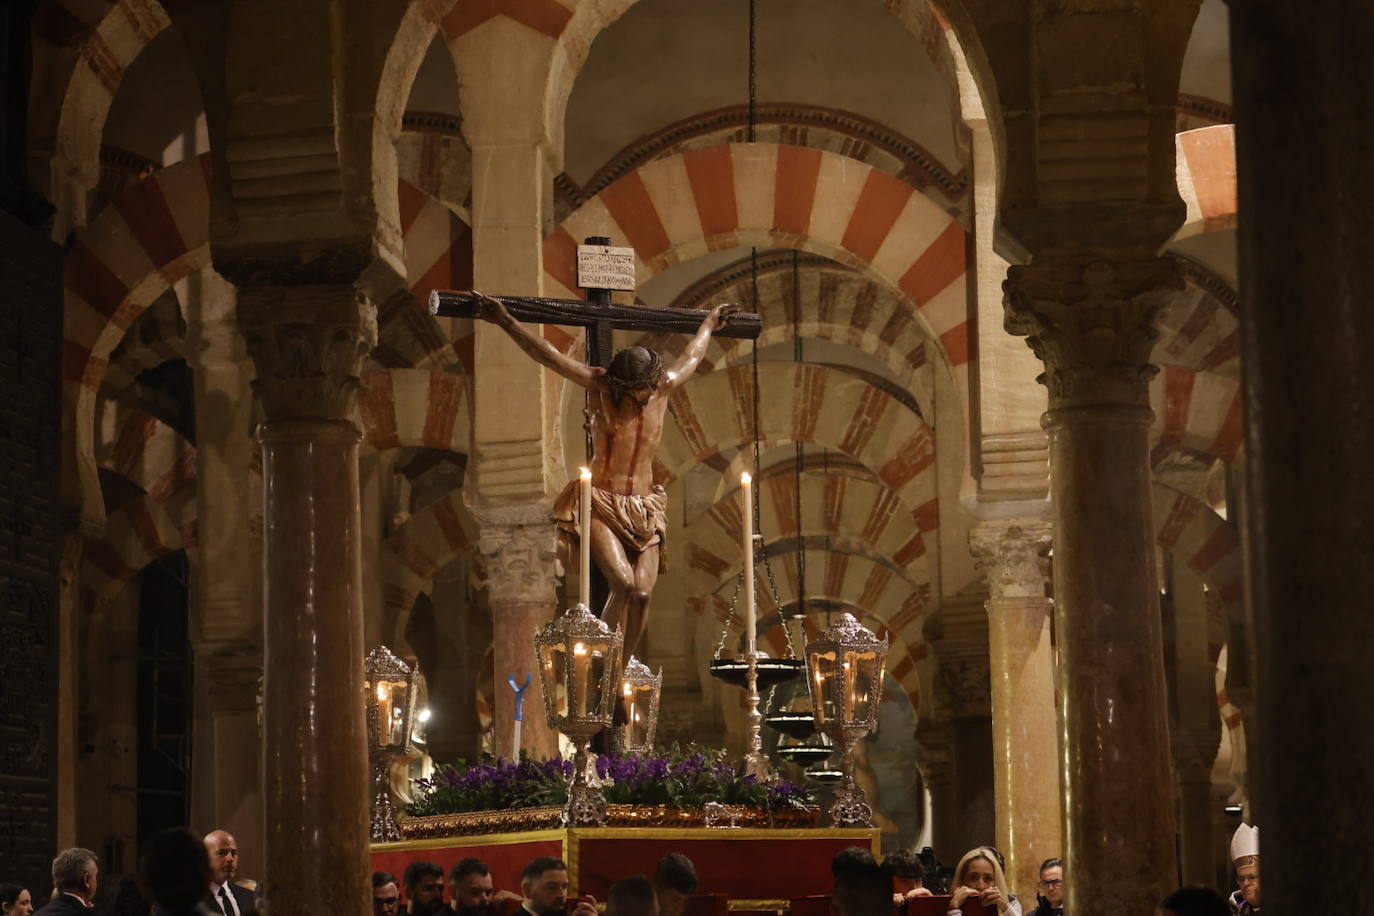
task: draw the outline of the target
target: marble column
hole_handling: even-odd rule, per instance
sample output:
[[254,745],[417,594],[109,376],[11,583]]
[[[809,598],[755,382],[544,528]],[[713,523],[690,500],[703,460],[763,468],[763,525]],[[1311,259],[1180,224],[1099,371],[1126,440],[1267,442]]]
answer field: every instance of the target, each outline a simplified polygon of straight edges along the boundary
[[531,505],[472,510],[480,528],[479,550],[486,565],[486,579],[493,624],[493,657],[496,699],[495,739],[499,755],[510,756],[513,742],[514,694],[507,684],[507,675],[512,675],[521,684],[528,672],[532,681],[526,694],[522,727],[522,750],[533,758],[549,758],[558,752],[557,733],[548,726],[535,665],[534,636],[557,612],[557,535],[547,504],[539,503]]
[[[1369,821],[1374,807],[1374,703],[1369,702],[1369,654],[1374,642],[1374,617],[1369,608],[1374,588],[1374,474],[1374,400],[1369,395],[1374,356],[1374,228],[1368,216],[1374,206],[1374,133],[1365,101],[1374,95],[1374,57],[1359,37],[1374,33],[1374,9],[1363,3],[1284,4],[1278,0],[1256,0],[1230,6],[1239,211],[1242,367],[1246,400],[1248,572],[1256,627],[1258,752],[1251,765],[1255,818],[1264,834],[1263,904],[1266,910],[1366,912],[1374,908],[1374,884],[1360,878],[1374,873]],[[1313,880],[1334,866],[1354,880]]]
[[953,796],[953,765],[949,734],[947,728],[930,726],[923,722],[916,735],[916,761],[926,790],[930,798],[930,845],[946,859],[952,852],[955,841],[955,808]]
[[[485,321],[474,323],[474,449],[468,464],[467,498],[482,531],[482,552],[486,560],[494,638],[496,751],[510,754],[515,694],[506,685],[506,675],[533,670],[533,634],[556,614],[553,526],[549,523],[550,500],[568,478],[556,429],[562,380],[554,380],[498,327]],[[464,91],[464,135],[472,154],[473,284],[488,293],[543,296],[543,238],[551,228],[552,180],[558,155],[544,128],[542,94],[551,43],[548,37],[505,17],[495,17],[450,44]],[[526,696],[521,746],[533,756],[547,756],[557,751],[556,737],[544,720],[536,677]]]
[[1219,750],[1221,723],[1217,705],[1216,664],[1208,645],[1208,596],[1201,578],[1178,554],[1170,552],[1164,556],[1169,569],[1169,596],[1163,618],[1173,629],[1166,660],[1173,697],[1170,729],[1177,784],[1180,840],[1180,868],[1183,884],[1210,884],[1215,873],[1212,812],[1220,806],[1220,799],[1213,798],[1211,773]]
[[273,913],[364,913],[368,890],[369,781],[363,695],[363,639],[358,451],[359,431],[352,419],[362,360],[376,340],[376,307],[361,299],[350,284],[240,288],[238,317],[258,374],[253,386],[262,411],[257,435],[262,446],[264,485],[264,679],[263,728],[266,880],[264,890]]
[[240,848],[240,875],[255,879],[263,871],[261,747],[256,699],[262,672],[261,533],[252,530],[249,475],[253,459],[251,366],[235,317],[237,295],[233,285],[210,269],[189,276],[177,289],[187,315],[188,358],[193,371],[196,412],[196,474],[197,544],[188,552],[191,574],[190,611],[195,674],[194,739],[191,813],[194,824],[226,829],[235,836]]
[[943,640],[935,646],[939,659],[937,692],[944,715],[947,719],[953,767],[953,807],[955,812],[952,835],[942,840],[941,854],[954,861],[970,848],[989,841],[995,830],[995,798],[988,656],[985,648],[959,646],[955,649]]
[[1180,845],[1180,871],[1182,885],[1209,886],[1215,879],[1215,846],[1212,826],[1214,810],[1220,808],[1220,799],[1214,798],[1211,775],[1218,749],[1218,737],[1213,731],[1180,729],[1173,737],[1173,756],[1177,777]]
[[1032,265],[1011,267],[1006,284],[1008,330],[1024,335],[1044,365],[1050,405],[1043,422],[1051,437],[1056,623],[1058,674],[1063,722],[1063,798],[1067,909],[1081,916],[1120,912],[1149,912],[1175,886],[1173,793],[1151,498],[1149,380],[1154,317],[1181,284],[1171,261],[1154,258],[1108,262],[1044,257]]
[[984,523],[970,535],[970,543],[987,578],[989,597],[987,602],[994,770],[996,797],[996,844],[1006,857],[1006,874],[1015,896],[1030,901],[1037,894],[1040,862],[1062,854],[1060,791],[1058,769],[1058,728],[1054,688],[1054,666],[1049,623],[1054,603],[1044,594],[1051,537],[1049,525],[1038,519]]

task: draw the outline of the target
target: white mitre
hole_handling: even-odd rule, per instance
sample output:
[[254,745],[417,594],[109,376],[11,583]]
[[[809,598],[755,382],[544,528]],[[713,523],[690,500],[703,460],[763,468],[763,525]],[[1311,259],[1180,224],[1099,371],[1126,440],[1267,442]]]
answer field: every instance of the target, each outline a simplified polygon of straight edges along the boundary
[[1258,864],[1259,856],[1259,828],[1242,823],[1233,834],[1230,845],[1231,857],[1235,868]]

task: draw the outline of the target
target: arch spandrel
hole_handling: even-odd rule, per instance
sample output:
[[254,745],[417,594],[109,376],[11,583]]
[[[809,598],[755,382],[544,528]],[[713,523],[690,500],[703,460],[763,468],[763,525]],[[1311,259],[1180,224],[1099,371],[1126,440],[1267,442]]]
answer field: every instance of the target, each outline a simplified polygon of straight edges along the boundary
[[363,377],[359,403],[359,416],[365,441],[376,450],[411,446],[433,448],[464,454],[470,454],[472,430],[471,403],[467,375],[420,369],[392,369],[370,372]]

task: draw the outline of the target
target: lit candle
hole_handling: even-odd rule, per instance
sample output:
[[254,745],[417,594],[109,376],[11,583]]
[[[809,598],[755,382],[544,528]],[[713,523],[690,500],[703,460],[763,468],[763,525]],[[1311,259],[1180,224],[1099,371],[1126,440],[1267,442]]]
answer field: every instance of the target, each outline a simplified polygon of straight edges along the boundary
[[844,661],[843,666],[845,690],[845,707],[842,715],[845,720],[853,720],[856,705],[857,671],[852,668],[850,661]]
[[745,612],[746,642],[747,658],[752,659],[756,650],[755,633],[756,629],[754,587],[752,496],[752,477],[747,471],[740,474],[743,498],[743,545]]
[[579,538],[580,556],[579,585],[579,603],[590,608],[590,558],[591,554],[590,537],[591,504],[592,498],[591,473],[590,469],[583,467],[580,472]]
[[576,714],[583,717],[587,715],[588,681],[590,660],[586,646],[579,642],[574,644],[574,667]]
[[379,729],[378,741],[383,746],[392,743],[391,735],[392,725],[392,701],[386,684],[379,682],[376,686],[376,693],[379,709],[378,721]]

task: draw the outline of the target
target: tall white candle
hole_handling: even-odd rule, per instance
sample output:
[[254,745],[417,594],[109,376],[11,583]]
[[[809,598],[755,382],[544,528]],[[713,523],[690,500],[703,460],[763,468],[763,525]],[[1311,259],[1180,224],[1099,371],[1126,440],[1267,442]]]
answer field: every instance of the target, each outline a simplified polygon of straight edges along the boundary
[[574,691],[574,703],[573,708],[577,716],[583,717],[587,716],[589,687],[590,659],[586,646],[579,642],[574,645],[574,654],[573,677],[575,682]]
[[580,470],[579,531],[580,566],[579,573],[579,603],[590,608],[590,559],[591,555],[590,534],[591,506],[592,499],[591,470],[585,467]]
[[748,472],[742,472],[741,479],[743,502],[743,546],[745,613],[746,641],[747,658],[753,659],[756,649],[756,629],[754,587],[754,565],[752,503],[752,478]]

